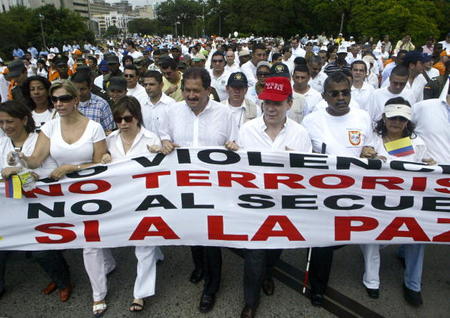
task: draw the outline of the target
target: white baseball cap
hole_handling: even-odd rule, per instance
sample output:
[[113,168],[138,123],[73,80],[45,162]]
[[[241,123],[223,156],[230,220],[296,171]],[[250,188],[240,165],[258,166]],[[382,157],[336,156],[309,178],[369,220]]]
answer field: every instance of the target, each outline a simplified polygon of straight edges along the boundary
[[411,120],[412,114],[411,107],[407,105],[403,104],[387,104],[384,109],[384,113],[387,118],[390,118],[400,116],[405,118],[409,120]]

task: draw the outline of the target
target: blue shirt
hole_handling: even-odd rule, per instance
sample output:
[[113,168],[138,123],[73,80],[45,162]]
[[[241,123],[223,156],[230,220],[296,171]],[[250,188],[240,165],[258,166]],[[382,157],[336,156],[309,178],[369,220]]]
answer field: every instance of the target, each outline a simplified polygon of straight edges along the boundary
[[96,95],[91,93],[91,97],[88,101],[80,102],[78,109],[80,112],[90,119],[100,123],[104,130],[112,130],[115,128],[115,124],[113,118],[111,109],[108,103],[102,98]]

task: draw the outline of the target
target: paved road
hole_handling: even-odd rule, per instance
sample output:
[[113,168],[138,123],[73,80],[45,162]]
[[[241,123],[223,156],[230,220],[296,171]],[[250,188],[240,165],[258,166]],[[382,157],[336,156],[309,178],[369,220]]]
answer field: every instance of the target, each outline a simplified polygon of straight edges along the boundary
[[[258,314],[259,318],[280,317],[335,317],[336,315],[350,317],[349,310],[353,311],[353,317],[450,317],[450,246],[427,246],[423,278],[423,289],[424,305],[418,309],[409,306],[402,298],[402,269],[395,256],[396,246],[389,246],[382,250],[381,299],[375,300],[368,298],[361,281],[363,267],[361,253],[358,246],[348,246],[336,251],[330,284],[332,297],[326,306],[336,314],[322,308],[317,309],[311,306],[309,300],[298,292],[298,278],[290,265],[304,264],[305,250],[288,250],[283,253],[283,261],[281,270],[277,275],[282,281],[276,280],[276,290],[272,297],[262,296]],[[201,314],[196,310],[201,292],[201,284],[194,285],[186,281],[192,268],[189,248],[183,247],[164,247],[165,261],[158,266],[157,287],[157,295],[146,300],[145,311],[139,314],[128,312],[128,306],[132,297],[132,287],[135,276],[135,260],[132,248],[120,248],[113,250],[119,267],[110,278],[110,290],[107,297],[108,311],[104,317],[212,317],[239,317],[242,306],[242,259],[230,250],[223,249],[224,260],[222,285],[214,310],[208,314]],[[42,317],[63,318],[94,317],[91,313],[91,290],[83,265],[81,250],[69,250],[65,254],[71,267],[75,289],[72,298],[64,304],[59,301],[56,293],[46,296],[39,292],[48,282],[44,274],[36,264],[25,259],[23,253],[17,253],[9,261],[7,271],[7,292],[0,300],[0,317],[30,317],[35,318]],[[350,308],[341,311],[341,303]]]

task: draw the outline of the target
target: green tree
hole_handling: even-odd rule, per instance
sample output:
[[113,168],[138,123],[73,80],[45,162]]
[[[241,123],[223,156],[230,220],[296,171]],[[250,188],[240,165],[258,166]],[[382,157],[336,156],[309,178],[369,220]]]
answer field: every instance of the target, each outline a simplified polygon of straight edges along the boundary
[[108,38],[109,36],[110,38],[117,37],[119,35],[120,31],[115,25],[112,25],[108,27],[104,35],[104,37]]
[[144,35],[157,34],[159,33],[159,28],[158,22],[157,20],[143,19],[134,19],[128,23],[128,29],[130,33],[136,33]]
[[156,9],[158,20],[161,26],[165,26],[165,30],[161,29],[161,31],[174,34],[175,32],[175,25],[177,25],[177,32],[179,35],[183,34],[192,36],[196,34],[197,28],[202,12],[201,4],[197,1],[191,0],[167,0],[169,1],[162,2]]
[[2,30],[2,37],[0,43],[0,52],[4,58],[10,59],[12,50],[16,47],[26,48],[31,44],[39,49],[43,48],[43,41],[42,37],[40,15],[43,17],[42,24],[47,45],[55,45],[60,47],[66,41],[75,41],[79,42],[86,41],[93,43],[95,39],[93,33],[88,30],[86,22],[80,15],[67,9],[57,9],[51,5],[47,5],[36,9],[30,9],[22,6],[12,7],[8,12],[0,13],[0,30]]

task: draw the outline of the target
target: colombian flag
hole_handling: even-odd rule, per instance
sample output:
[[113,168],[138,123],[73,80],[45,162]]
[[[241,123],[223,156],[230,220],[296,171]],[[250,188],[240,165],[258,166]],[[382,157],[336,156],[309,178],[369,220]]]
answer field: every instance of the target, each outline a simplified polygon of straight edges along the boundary
[[394,141],[388,142],[384,144],[385,148],[389,154],[397,157],[401,157],[413,154],[415,153],[411,140],[409,137],[405,137]]
[[17,175],[12,175],[12,176],[6,179],[5,182],[5,193],[7,198],[21,199],[22,197],[22,185],[20,179]]

